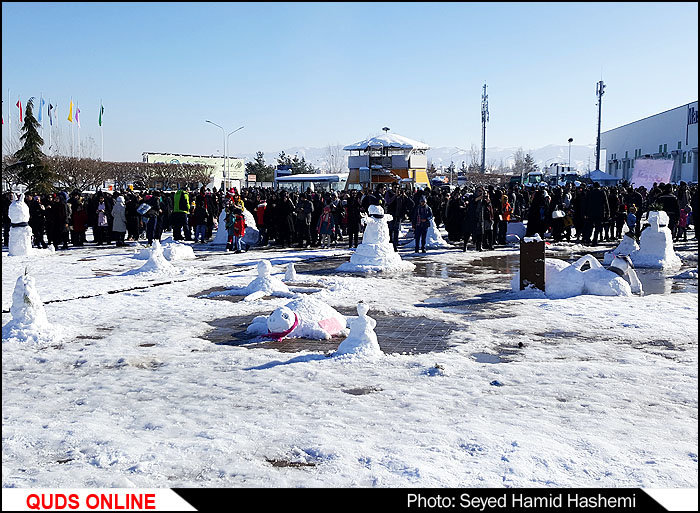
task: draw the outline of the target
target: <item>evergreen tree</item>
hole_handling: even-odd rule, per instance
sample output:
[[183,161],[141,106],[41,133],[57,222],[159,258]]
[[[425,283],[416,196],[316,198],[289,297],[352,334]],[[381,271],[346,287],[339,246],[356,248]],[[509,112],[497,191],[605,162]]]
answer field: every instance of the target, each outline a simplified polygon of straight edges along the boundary
[[53,190],[53,174],[49,168],[45,163],[45,156],[40,149],[44,142],[36,129],[40,126],[33,113],[33,97],[27,101],[24,119],[24,124],[21,129],[22,133],[19,140],[23,140],[23,146],[13,155],[19,162],[20,169],[18,173],[18,183],[25,185],[29,191],[45,193]]
[[274,173],[274,167],[265,163],[263,151],[257,151],[254,161],[246,163],[246,173],[249,175],[255,175],[258,182],[269,182],[273,181]]

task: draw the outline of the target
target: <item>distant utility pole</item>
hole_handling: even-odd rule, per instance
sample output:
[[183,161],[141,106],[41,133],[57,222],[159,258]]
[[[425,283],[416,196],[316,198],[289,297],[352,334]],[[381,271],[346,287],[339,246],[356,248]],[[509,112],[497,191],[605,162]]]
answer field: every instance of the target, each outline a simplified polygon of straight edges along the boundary
[[486,124],[489,120],[488,101],[488,96],[486,92],[487,88],[486,82],[483,87],[481,110],[482,116],[482,149],[481,170],[481,174],[485,173],[485,162],[486,140]]
[[602,98],[604,91],[605,86],[602,80],[597,83],[596,88],[596,94],[598,98],[598,117],[597,128],[596,151],[596,165],[595,170],[600,170],[600,140],[601,120]]

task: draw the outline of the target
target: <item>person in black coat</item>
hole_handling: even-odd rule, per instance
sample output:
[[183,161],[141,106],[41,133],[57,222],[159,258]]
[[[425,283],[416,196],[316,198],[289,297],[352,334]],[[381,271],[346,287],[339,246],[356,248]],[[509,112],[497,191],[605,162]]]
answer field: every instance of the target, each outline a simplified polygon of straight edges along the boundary
[[449,241],[454,242],[459,241],[462,237],[462,224],[465,213],[465,205],[457,188],[451,196],[447,204],[444,223],[446,228]]
[[357,191],[352,189],[347,204],[347,228],[349,248],[356,248],[358,244],[359,233],[361,228],[361,218],[362,206],[359,200]]
[[595,247],[598,243],[599,237],[602,237],[603,227],[603,222],[609,215],[609,206],[607,198],[599,183],[595,182],[592,189],[587,194],[585,200],[584,208],[588,230],[593,229],[593,239],[590,243]]
[[33,236],[33,244],[38,248],[47,248],[48,246],[44,238],[46,207],[43,205],[39,196],[35,196],[29,205],[30,218],[28,223],[32,230]]
[[671,184],[665,184],[663,188],[663,193],[657,197],[656,201],[660,204],[662,209],[666,212],[669,218],[669,228],[675,240],[678,226],[678,222],[680,217],[680,204],[678,199],[674,193],[673,195],[673,189]]

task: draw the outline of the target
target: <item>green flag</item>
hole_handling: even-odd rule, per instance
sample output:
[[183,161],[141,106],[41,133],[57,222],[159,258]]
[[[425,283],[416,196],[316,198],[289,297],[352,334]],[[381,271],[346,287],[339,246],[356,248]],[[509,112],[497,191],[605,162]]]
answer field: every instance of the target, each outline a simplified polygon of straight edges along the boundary
[[100,111],[99,114],[98,125],[101,126],[102,126],[102,116],[104,111],[104,107],[101,105]]

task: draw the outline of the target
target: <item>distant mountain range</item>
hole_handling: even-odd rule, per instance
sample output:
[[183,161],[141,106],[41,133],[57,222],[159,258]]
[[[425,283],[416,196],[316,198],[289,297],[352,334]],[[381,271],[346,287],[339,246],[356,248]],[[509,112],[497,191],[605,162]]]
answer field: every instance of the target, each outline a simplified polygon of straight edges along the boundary
[[[471,159],[468,151],[454,147],[440,147],[428,150],[427,155],[429,164],[433,163],[438,169],[442,166],[447,167],[453,162],[458,170],[461,166],[463,160],[467,166]],[[521,148],[527,153],[529,152],[540,168],[556,163],[568,165],[569,160],[569,145],[548,145],[543,147],[535,149]],[[293,147],[282,150],[288,155],[301,157],[323,171],[329,171],[329,163],[332,159],[327,148],[303,147]],[[571,145],[571,166],[578,171],[586,171],[595,169],[595,145]],[[505,166],[510,166],[514,160],[513,156],[519,148],[515,147],[502,148],[498,147],[489,147],[486,152],[486,164],[500,165],[502,161]],[[276,164],[279,152],[264,152],[265,162],[272,165]],[[347,158],[348,152],[340,149],[344,171],[347,171]],[[255,154],[245,154],[237,155],[247,161],[254,160]]]

